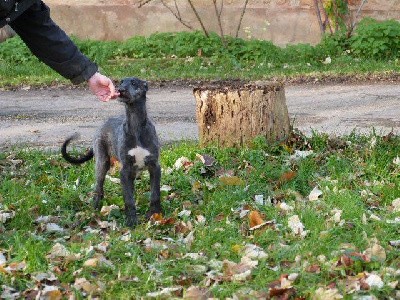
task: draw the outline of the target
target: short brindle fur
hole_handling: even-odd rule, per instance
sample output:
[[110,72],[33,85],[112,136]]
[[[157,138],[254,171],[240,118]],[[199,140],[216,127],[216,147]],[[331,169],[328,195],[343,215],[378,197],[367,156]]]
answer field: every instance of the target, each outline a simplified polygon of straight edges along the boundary
[[155,128],[147,116],[146,103],[146,93],[148,90],[147,82],[132,77],[123,79],[120,84],[119,89],[120,94],[119,101],[125,104],[126,112],[124,116],[116,117],[108,119],[98,131],[94,139],[93,148],[88,151],[84,156],[78,157],[73,157],[67,153],[67,147],[70,142],[78,137],[78,135],[74,135],[70,137],[63,143],[61,151],[64,158],[69,162],[73,164],[81,164],[95,157],[96,188],[95,187],[94,203],[95,209],[100,209],[104,193],[103,187],[106,175],[111,166],[111,162],[116,158],[121,164],[120,174],[126,215],[126,221],[128,226],[134,226],[137,222],[135,198],[135,179],[142,170],[147,169],[150,174],[151,193],[150,200],[150,207],[147,217],[161,212],[160,195],[160,187],[161,169],[159,163],[159,143]]

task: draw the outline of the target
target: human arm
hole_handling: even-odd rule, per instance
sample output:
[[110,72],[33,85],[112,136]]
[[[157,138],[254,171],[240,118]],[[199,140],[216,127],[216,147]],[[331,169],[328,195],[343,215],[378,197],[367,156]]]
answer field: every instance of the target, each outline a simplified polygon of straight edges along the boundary
[[74,84],[78,84],[87,81],[92,92],[99,97],[100,100],[106,101],[117,96],[114,86],[111,80],[105,76],[98,73],[98,66],[83,54],[80,51],[68,36],[50,17],[50,9],[41,1],[37,1],[16,19],[9,24],[21,38],[35,56],[62,76],[68,79]]

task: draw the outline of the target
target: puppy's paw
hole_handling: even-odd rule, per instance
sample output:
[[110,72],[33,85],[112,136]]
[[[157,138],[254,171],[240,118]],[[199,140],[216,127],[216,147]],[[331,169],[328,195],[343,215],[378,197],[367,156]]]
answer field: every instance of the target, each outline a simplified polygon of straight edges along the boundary
[[126,226],[133,228],[134,227],[138,224],[138,221],[136,215],[134,217],[132,216],[127,216],[126,219]]
[[104,198],[100,195],[96,194],[93,198],[93,200],[92,204],[94,209],[100,211],[102,206],[102,198]]

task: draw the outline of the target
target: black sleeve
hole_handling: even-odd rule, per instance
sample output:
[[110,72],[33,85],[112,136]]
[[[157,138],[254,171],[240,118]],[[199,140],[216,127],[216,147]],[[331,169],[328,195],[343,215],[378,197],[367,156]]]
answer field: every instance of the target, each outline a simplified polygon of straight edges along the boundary
[[89,79],[98,70],[98,66],[81,53],[77,47],[60,27],[58,27],[50,17],[50,10],[42,1],[38,1],[29,8],[15,20],[9,24],[27,45],[34,55],[65,78],[69,79],[73,84],[78,84]]

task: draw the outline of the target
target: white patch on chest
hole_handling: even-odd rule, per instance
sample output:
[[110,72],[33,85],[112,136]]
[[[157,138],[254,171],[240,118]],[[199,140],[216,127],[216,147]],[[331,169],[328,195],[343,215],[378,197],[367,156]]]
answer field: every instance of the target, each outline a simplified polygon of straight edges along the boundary
[[145,158],[150,155],[150,153],[147,149],[140,147],[135,147],[128,151],[128,155],[129,155],[135,158],[135,166],[136,166],[140,169],[142,169],[145,165]]

